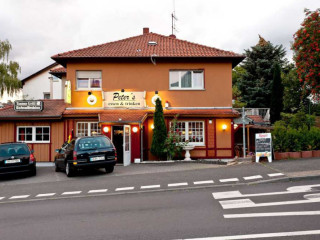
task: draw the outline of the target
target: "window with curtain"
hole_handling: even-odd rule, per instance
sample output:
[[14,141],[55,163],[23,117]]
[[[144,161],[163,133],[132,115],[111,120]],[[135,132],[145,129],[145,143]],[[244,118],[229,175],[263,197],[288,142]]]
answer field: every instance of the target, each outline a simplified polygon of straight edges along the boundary
[[48,126],[34,126],[30,127],[21,126],[17,127],[17,140],[20,142],[40,143],[49,143],[50,141],[50,127]]
[[200,89],[198,90],[204,89],[204,74],[203,70],[170,70],[169,75],[169,88],[172,90],[194,90]]
[[181,136],[181,142],[189,141],[190,146],[191,145],[205,146],[204,135],[204,122],[202,121],[178,121],[175,130],[179,132]]
[[102,76],[101,71],[77,71],[77,89],[80,90],[97,90],[101,89],[102,85]]
[[78,122],[77,125],[77,129],[76,136],[79,137],[86,136],[90,136],[97,135],[101,133],[101,130],[99,126],[98,122]]

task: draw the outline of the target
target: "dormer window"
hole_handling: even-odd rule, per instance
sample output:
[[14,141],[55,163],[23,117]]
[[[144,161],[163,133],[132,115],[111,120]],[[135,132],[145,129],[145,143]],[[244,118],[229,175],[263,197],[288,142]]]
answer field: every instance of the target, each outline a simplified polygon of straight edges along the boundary
[[204,88],[204,71],[202,70],[170,70],[169,75],[169,89],[172,90],[203,90]]
[[102,84],[101,71],[77,71],[77,90],[101,90],[102,86],[101,86]]

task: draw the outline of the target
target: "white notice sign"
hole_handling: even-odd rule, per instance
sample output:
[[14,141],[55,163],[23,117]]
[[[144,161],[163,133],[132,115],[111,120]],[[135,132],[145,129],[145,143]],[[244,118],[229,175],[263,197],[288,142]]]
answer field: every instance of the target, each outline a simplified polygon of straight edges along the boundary
[[109,108],[143,108],[146,106],[145,97],[146,92],[104,92],[104,107]]
[[260,157],[267,157],[269,162],[272,162],[272,142],[271,133],[258,133],[260,134],[256,134],[255,148],[256,154],[256,162],[259,162]]

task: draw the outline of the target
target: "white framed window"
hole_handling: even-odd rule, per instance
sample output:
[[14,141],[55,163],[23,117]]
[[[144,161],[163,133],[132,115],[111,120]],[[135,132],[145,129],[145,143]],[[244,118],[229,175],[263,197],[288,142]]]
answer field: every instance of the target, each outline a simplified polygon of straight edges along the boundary
[[77,90],[101,90],[102,86],[102,76],[101,71],[78,71],[76,72],[77,82]]
[[48,126],[18,126],[17,129],[17,141],[21,142],[32,143],[50,143],[50,127]]
[[169,89],[172,90],[203,90],[204,88],[204,71],[202,70],[170,70],[169,75]]
[[204,133],[205,129],[204,128],[204,121],[178,121],[175,130],[179,131],[179,132],[181,136],[181,142],[189,141],[190,146],[191,145],[200,146],[205,146],[205,140]]
[[87,136],[91,136],[96,135],[101,133],[101,130],[99,126],[98,122],[77,122],[77,129],[76,136],[78,137]]

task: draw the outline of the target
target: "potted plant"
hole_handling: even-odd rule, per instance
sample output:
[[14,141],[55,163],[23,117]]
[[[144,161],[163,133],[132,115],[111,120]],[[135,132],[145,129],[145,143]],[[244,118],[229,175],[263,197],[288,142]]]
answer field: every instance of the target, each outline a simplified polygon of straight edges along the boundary
[[172,160],[177,154],[180,158],[182,156],[182,152],[185,146],[186,147],[187,146],[189,142],[187,141],[183,141],[181,134],[177,128],[177,122],[178,114],[173,120],[171,123],[169,131],[165,140],[164,146],[164,150],[163,150],[167,155],[167,160]]
[[274,154],[275,160],[288,159],[289,155],[287,151],[286,151],[288,148],[288,141],[287,136],[286,134],[287,130],[283,121],[277,121],[275,124],[274,129],[272,133]]
[[313,139],[311,131],[310,131],[306,128],[304,128],[300,130],[301,146],[302,151],[301,152],[301,157],[304,158],[311,158],[312,156],[312,152],[314,140]]
[[290,158],[294,159],[301,158],[301,135],[298,130],[294,129],[289,127],[287,131],[288,141],[290,143],[289,148],[289,158]]
[[312,154],[313,155],[311,156],[316,157],[320,158],[320,129],[316,127],[311,127],[310,132],[313,144],[312,151],[313,149]]

